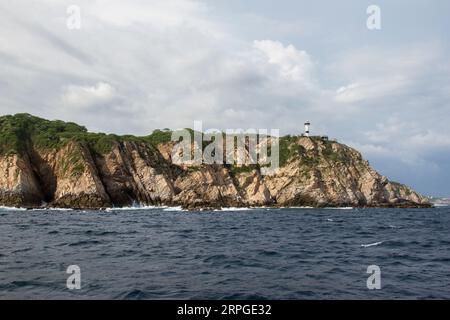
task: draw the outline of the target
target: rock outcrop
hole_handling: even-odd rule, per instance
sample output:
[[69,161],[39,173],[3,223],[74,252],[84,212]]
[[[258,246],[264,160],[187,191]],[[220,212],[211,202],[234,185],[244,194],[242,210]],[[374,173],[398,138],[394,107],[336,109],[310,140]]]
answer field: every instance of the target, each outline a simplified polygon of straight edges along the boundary
[[296,206],[422,207],[429,206],[428,200],[404,185],[390,181],[373,170],[359,152],[345,145],[312,137],[291,137],[283,138],[282,150],[283,164],[275,174],[263,176],[258,167],[238,167],[231,165],[177,165],[172,162],[170,153],[171,145],[163,131],[157,132],[166,139],[155,140],[155,136],[142,137],[118,136],[88,133],[84,128],[68,123],[48,121],[24,114],[0,118],[1,133],[0,146],[0,205],[7,206],[35,207],[44,206],[54,207],[99,208],[117,206],[129,206],[133,204],[182,206],[189,209],[252,206],[275,206],[279,207]]

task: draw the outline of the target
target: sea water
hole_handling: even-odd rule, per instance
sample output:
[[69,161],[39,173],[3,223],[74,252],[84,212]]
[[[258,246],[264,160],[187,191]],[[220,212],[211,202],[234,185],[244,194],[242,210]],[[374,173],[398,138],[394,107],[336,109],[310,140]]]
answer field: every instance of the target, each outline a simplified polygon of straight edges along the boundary
[[[99,211],[79,210],[20,210],[0,208],[0,298],[39,299],[345,299],[433,299],[450,298],[450,207],[428,209],[351,209],[342,210],[301,208],[283,209],[229,209],[221,211],[188,212],[178,208],[156,208],[149,207]],[[369,290],[367,286],[368,266],[380,266],[381,290]],[[67,267],[77,265],[80,271],[81,289],[68,290],[67,283]]]

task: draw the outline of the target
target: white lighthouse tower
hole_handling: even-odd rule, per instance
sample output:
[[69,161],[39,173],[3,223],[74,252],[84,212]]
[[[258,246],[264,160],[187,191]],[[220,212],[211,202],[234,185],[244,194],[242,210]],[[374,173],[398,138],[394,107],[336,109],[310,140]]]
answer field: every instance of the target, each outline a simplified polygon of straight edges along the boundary
[[309,133],[310,121],[306,121],[304,125],[305,125],[305,134],[303,134],[307,137],[309,137]]

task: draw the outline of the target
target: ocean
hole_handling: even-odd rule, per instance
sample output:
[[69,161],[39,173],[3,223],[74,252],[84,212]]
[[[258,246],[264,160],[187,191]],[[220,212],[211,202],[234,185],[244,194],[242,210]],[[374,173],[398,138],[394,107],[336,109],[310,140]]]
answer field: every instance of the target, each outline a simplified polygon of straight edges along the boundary
[[[30,210],[0,209],[0,299],[450,299],[450,207],[440,207],[431,209],[316,209],[302,208],[280,209],[229,209],[222,211],[185,212],[178,208],[136,208],[100,211],[56,210]],[[70,290],[66,287],[67,267],[77,265],[80,271],[81,288]],[[368,290],[368,266],[378,265],[380,272],[381,289]]]

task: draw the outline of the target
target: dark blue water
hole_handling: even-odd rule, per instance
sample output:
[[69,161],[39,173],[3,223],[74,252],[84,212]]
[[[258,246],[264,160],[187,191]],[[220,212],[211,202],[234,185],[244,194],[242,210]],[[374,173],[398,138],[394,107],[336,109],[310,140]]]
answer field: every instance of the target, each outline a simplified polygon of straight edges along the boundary
[[[0,298],[45,299],[65,298],[160,299],[244,299],[251,298],[286,299],[338,299],[450,298],[450,208],[430,209],[364,209],[342,210],[320,209],[262,209],[242,211],[210,212],[184,212],[159,209],[108,211],[22,211],[0,210]],[[81,290],[66,289],[66,267],[77,264],[81,269]],[[381,290],[368,290],[366,285],[368,265],[378,265],[381,269]]]

